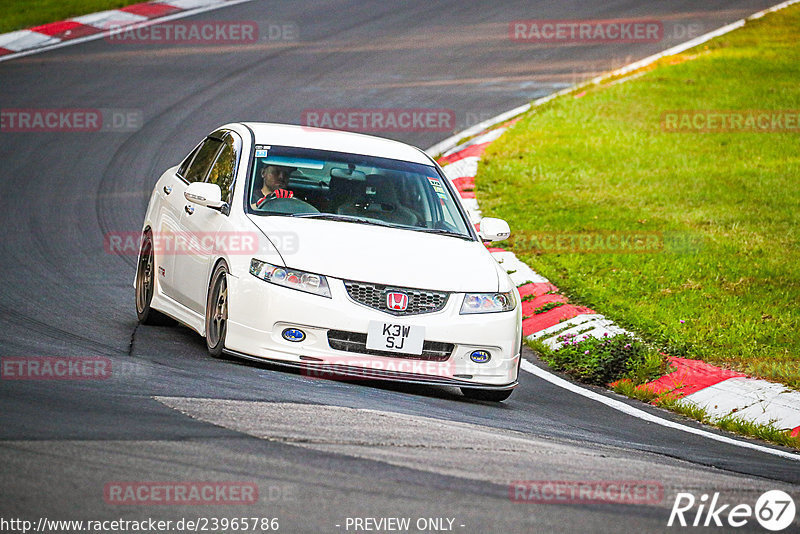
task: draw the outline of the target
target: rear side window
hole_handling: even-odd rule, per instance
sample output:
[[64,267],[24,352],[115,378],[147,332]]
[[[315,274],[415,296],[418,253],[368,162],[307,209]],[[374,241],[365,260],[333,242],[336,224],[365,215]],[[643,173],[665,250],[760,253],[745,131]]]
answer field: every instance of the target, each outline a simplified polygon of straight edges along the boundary
[[207,138],[196,152],[194,157],[183,176],[184,179],[190,183],[198,181],[203,181],[206,177],[213,161],[223,143],[217,139]]
[[219,185],[222,193],[221,197],[223,201],[230,203],[230,200],[238,156],[238,148],[232,135],[227,135],[217,158],[208,176],[207,182]]

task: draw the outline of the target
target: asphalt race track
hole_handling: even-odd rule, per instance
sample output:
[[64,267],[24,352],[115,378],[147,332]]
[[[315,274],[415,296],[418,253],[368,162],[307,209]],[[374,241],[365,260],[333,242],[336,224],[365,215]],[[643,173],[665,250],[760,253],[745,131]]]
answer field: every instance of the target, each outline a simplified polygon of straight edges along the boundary
[[[502,405],[466,401],[455,389],[319,380],[266,365],[210,359],[202,338],[183,326],[137,327],[132,288],[136,256],[110,254],[103,247],[107,232],[138,232],[153,183],[164,169],[178,162],[204,135],[225,122],[248,120],[300,123],[303,110],[319,108],[441,108],[455,111],[457,130],[598,73],[644,57],[687,39],[680,34],[656,43],[552,46],[511,42],[507,22],[517,19],[573,19],[652,18],[708,31],[771,5],[776,0],[554,2],[425,0],[403,2],[255,1],[195,15],[194,20],[288,22],[298,25],[300,40],[214,46],[122,44],[102,39],[0,63],[0,104],[4,108],[94,108],[138,110],[144,118],[140,129],[127,132],[0,133],[0,356],[104,356],[112,362],[112,377],[101,381],[0,381],[0,517],[9,518],[84,519],[278,517],[282,532],[354,532],[346,518],[450,518],[455,532],[664,532],[677,492],[721,494],[721,502],[754,504],[761,493],[774,488],[800,495],[800,462],[703,438],[638,420],[523,372],[516,393]],[[116,481],[247,481],[259,486],[259,502],[249,506],[120,506],[104,501],[104,485]],[[519,503],[509,499],[509,482],[517,480],[653,480],[665,488],[662,502],[648,505]],[[383,134],[424,148],[452,134],[453,130]],[[742,530],[763,531],[753,519]],[[650,408],[669,420],[678,417]]]

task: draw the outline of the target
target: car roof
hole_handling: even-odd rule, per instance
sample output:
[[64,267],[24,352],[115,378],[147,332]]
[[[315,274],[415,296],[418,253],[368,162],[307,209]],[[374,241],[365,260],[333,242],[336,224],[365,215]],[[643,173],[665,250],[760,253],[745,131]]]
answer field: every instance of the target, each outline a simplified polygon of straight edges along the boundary
[[278,145],[325,150],[386,158],[423,164],[431,166],[431,160],[419,149],[398,141],[356,133],[312,127],[272,123],[246,122],[242,124],[251,129],[254,134],[256,144]]

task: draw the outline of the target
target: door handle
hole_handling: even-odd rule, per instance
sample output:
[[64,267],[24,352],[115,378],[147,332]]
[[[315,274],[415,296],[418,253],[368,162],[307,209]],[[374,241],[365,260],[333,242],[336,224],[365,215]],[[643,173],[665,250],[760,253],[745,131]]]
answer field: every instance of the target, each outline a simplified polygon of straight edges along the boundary
[[173,190],[171,186],[165,185],[163,188],[164,193],[167,195],[171,194],[172,190]]
[[191,206],[187,204],[186,206],[185,204],[185,212],[190,215],[194,213],[194,208]]

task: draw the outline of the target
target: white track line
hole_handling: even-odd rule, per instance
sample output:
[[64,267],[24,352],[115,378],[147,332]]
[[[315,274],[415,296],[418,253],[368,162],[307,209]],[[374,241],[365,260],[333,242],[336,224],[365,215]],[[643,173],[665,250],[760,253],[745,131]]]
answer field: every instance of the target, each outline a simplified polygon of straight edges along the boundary
[[749,449],[793,460],[800,461],[800,454],[779,450],[748,442],[736,440],[728,437],[703,430],[683,425],[654,415],[634,407],[628,404],[584,388],[563,379],[523,359],[521,363],[521,369],[530,373],[557,386],[582,396],[601,403],[611,408],[637,418],[669,428],[685,432],[727,444]]
[[[492,126],[508,120],[550,100],[574,90],[578,87],[595,83],[607,78],[632,71],[652,63],[665,56],[675,54],[719,36],[745,25],[746,21],[761,18],[767,13],[777,11],[796,3],[800,0],[788,0],[765,10],[756,13],[746,18],[727,25],[687,42],[593,79],[588,82],[567,88],[491,118],[448,138],[425,150],[432,158],[455,147],[460,139],[475,135]],[[521,363],[521,369],[564,389],[598,402],[628,415],[666,427],[696,435],[727,444],[757,451],[793,460],[800,461],[800,454],[783,451],[735,439],[690,427],[659,417],[619,401],[584,388],[546,371],[523,359]]]
[[[43,52],[99,39],[104,38],[108,36],[119,29],[114,29],[78,38],[61,41],[57,43],[39,48],[31,49],[0,56],[0,62],[36,54]],[[141,28],[191,16],[198,14],[252,1],[253,0],[228,0],[223,3],[219,3],[207,6],[180,12],[136,24],[136,28]]]
[[[425,152],[433,158],[444,152],[456,146],[459,140],[476,135],[486,129],[497,124],[511,119],[526,112],[531,108],[533,104],[529,103],[503,113],[479,123],[456,134],[428,148]],[[573,88],[571,85],[568,89],[571,91]]]

